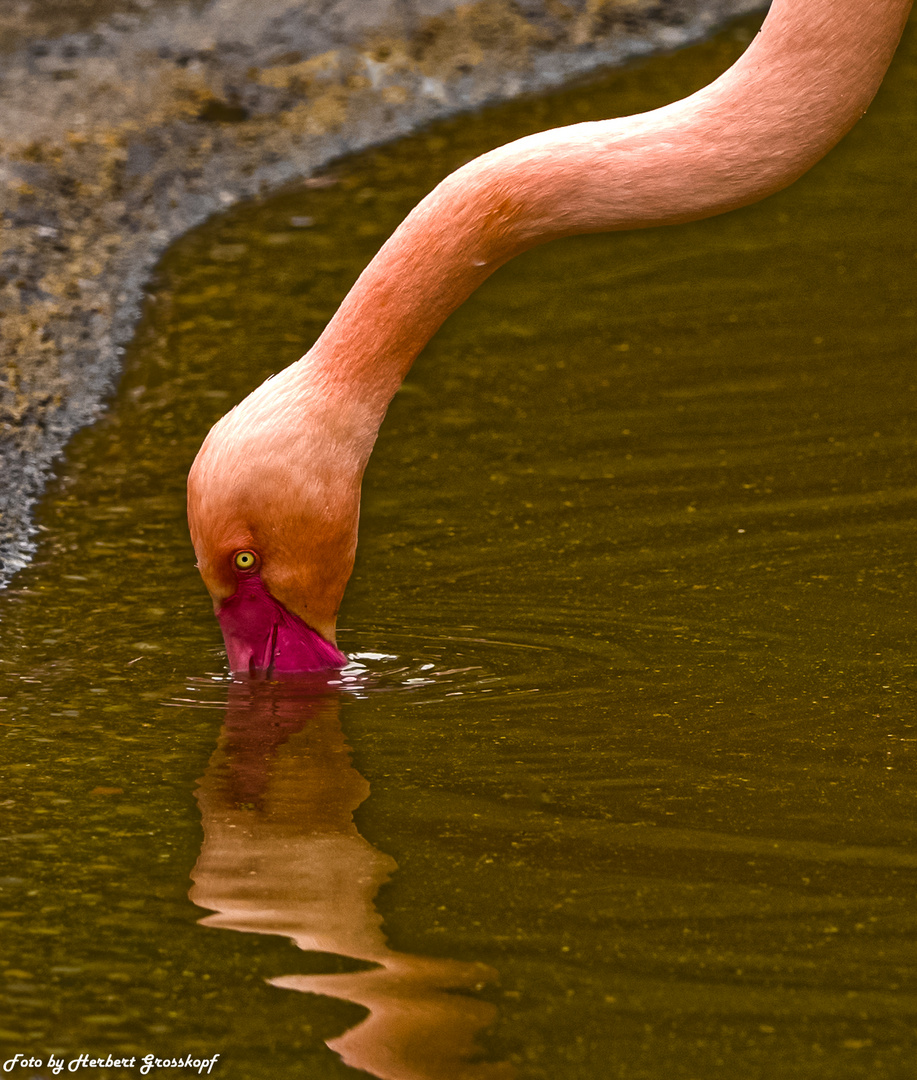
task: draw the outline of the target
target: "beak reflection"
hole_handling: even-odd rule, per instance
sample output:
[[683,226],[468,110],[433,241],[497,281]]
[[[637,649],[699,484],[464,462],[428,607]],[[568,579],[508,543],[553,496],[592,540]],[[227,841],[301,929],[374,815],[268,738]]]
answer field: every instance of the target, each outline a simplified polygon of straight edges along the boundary
[[274,986],[343,999],[366,1007],[369,1016],[327,1043],[348,1065],[385,1080],[510,1080],[516,1070],[508,1063],[482,1062],[476,1035],[496,1020],[496,1006],[468,995],[498,980],[489,966],[399,953],[388,946],[374,902],[378,890],[398,868],[393,859],[374,848],[358,833],[352,813],[369,796],[369,783],[354,769],[339,721],[340,700],[336,689],[292,683],[233,683],[220,742],[196,793],[203,819],[204,842],[192,875],[191,900],[213,913],[200,921],[209,927],[289,937],[301,950],[349,957],[374,966],[347,974],[282,976],[269,980]]

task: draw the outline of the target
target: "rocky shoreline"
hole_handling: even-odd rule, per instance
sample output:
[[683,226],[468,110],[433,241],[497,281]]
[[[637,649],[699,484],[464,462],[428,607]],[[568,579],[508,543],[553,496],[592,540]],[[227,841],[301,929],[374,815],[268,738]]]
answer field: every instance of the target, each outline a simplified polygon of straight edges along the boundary
[[0,357],[0,444],[3,478],[0,494],[0,583],[24,565],[32,554],[30,513],[70,435],[99,416],[117,381],[121,357],[137,320],[144,284],[162,251],[182,233],[225,207],[310,176],[335,159],[404,134],[432,120],[561,84],[574,76],[700,39],[728,19],[763,6],[759,0],[491,0],[458,6],[453,0],[271,0],[218,0],[192,6],[169,0],[116,0],[105,5],[42,5],[41,19],[18,0],[0,0]]

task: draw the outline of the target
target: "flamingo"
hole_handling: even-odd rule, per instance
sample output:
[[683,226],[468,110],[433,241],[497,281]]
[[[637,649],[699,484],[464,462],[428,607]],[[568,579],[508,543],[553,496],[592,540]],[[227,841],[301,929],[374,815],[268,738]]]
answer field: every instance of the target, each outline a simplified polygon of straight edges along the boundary
[[220,623],[232,672],[270,675],[338,668],[347,661],[336,645],[336,616],[354,563],[362,476],[389,403],[421,349],[444,321],[490,274],[517,254],[555,237],[689,222],[747,205],[790,185],[832,148],[864,113],[885,75],[913,0],[775,0],[758,35],[738,61],[713,83],[685,99],[643,114],[558,128],[523,138],[486,153],[451,174],[415,207],[367,266],[309,353],[251,393],[212,428],[189,472],[188,522],[199,568]]

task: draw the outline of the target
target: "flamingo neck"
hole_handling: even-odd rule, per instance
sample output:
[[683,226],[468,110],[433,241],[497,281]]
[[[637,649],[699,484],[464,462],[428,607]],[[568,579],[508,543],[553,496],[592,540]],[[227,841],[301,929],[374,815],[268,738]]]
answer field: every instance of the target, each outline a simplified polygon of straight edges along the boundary
[[913,0],[775,0],[759,34],[738,62],[713,83],[690,97],[646,114],[561,128],[526,137],[479,157],[447,178],[412,211],[364,271],[311,351],[288,373],[304,395],[351,406],[368,453],[387,406],[419,352],[443,322],[492,272],[519,252],[551,239],[572,234],[638,228],[696,220],[752,203],[790,184],[832,148],[865,111],[879,86],[903,30]]

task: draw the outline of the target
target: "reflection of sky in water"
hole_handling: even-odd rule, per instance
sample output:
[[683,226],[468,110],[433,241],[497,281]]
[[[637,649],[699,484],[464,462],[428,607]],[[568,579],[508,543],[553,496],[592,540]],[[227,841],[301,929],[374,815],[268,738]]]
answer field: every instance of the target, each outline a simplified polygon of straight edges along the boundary
[[[264,748],[232,745],[233,720],[214,755],[218,722],[240,707],[184,530],[183,478],[206,426],[264,376],[301,353],[384,235],[438,177],[477,152],[534,128],[649,108],[707,82],[740,47],[730,38],[611,77],[597,85],[467,119],[337,168],[338,184],[240,208],[189,237],[167,256],[114,411],[78,439],[43,508],[40,557],[0,600],[0,746],[3,873],[0,1038],[57,1053],[217,1054],[225,1077],[339,1078],[352,1072],[326,1046],[372,1032],[356,996],[386,980],[398,957],[494,968],[501,977],[463,1000],[498,1008],[492,1025],[473,1036],[488,1062],[509,1061],[527,1078],[752,1076],[820,1080],[906,1075],[917,1055],[917,856],[914,849],[915,333],[913,192],[917,66],[911,37],[866,121],[803,182],[755,208],[695,226],[558,242],[506,266],[436,336],[392,405],[367,474],[358,563],[342,617],[341,645],[355,658],[332,695],[351,749],[324,763],[350,801],[319,780],[308,724],[245,779],[250,794],[277,784],[275,814],[226,802],[227,760],[263,760]],[[252,818],[268,853],[286,819],[294,852],[311,842],[349,843],[369,882],[343,888],[367,946],[391,966],[353,973],[356,961],[290,944],[320,932],[299,910],[287,934],[203,929],[187,893],[187,873],[201,855],[200,814],[190,793],[213,755],[201,792],[218,877],[238,866],[226,825]],[[323,993],[294,994],[270,982],[288,975]],[[250,901],[271,904],[269,877]]]

